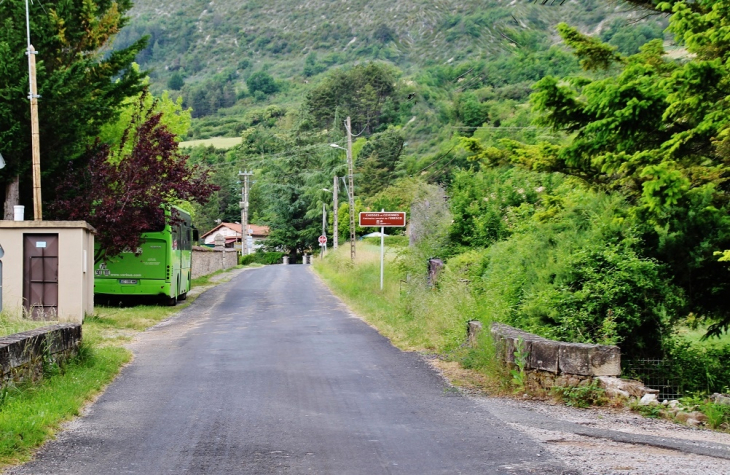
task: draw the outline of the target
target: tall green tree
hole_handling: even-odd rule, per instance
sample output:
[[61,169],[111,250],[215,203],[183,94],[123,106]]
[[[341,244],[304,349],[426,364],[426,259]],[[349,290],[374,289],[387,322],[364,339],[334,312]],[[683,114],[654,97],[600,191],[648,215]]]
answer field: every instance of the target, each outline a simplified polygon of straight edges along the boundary
[[[38,83],[41,166],[44,177],[56,176],[68,161],[81,157],[103,125],[115,119],[120,103],[141,91],[141,79],[146,75],[131,66],[136,55],[146,44],[145,37],[122,49],[110,52],[108,46],[111,40],[127,22],[126,12],[133,6],[131,0],[47,0],[42,3],[36,2],[31,5],[30,14],[31,41],[37,52],[37,79]],[[20,0],[7,0],[0,5],[0,150],[7,162],[7,167],[0,172],[0,186],[7,187],[20,181],[22,201],[29,202],[31,173],[31,143],[26,44],[25,3]],[[44,179],[43,193],[46,200],[52,199],[55,186]]]
[[[677,1],[657,3],[653,8],[671,13],[670,30],[692,55],[680,63],[667,59],[659,39],[642,46],[640,54],[626,57],[616,52],[614,48],[563,24],[558,28],[565,42],[574,49],[585,70],[605,70],[600,75],[563,78],[546,77],[536,84],[533,99],[541,124],[572,134],[570,141],[563,147],[545,145],[535,148],[507,145],[509,160],[534,169],[561,172],[579,177],[592,186],[623,193],[632,205],[632,216],[643,228],[646,253],[670,265],[676,284],[685,289],[690,311],[712,322],[708,334],[717,334],[730,328],[730,305],[725,297],[730,290],[730,274],[713,253],[730,247],[730,106],[726,99],[730,94],[730,43],[726,39],[730,30],[730,0],[702,0],[694,2]],[[482,156],[488,160],[499,159],[499,155],[483,149]]]
[[[334,71],[316,88],[309,93],[305,103],[305,107],[318,127],[328,129],[332,128],[336,117],[350,116],[354,134],[363,131],[368,135],[386,126],[393,118],[387,113],[398,109],[399,101],[395,70],[386,65],[378,63],[370,63],[366,65],[359,65],[349,70],[339,69]],[[334,124],[336,128],[341,124]]]

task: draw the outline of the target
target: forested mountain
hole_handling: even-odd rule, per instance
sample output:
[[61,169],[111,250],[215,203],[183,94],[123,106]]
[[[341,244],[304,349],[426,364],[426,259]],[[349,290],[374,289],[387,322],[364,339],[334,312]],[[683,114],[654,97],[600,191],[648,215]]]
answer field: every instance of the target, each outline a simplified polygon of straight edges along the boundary
[[[219,109],[229,107],[248,95],[261,101],[275,87],[251,88],[249,77],[263,70],[279,83],[279,90],[292,91],[292,97],[279,98],[278,103],[295,103],[312,78],[331,69],[358,62],[376,60],[388,62],[407,75],[417,75],[423,68],[447,64],[454,65],[482,60],[489,62],[529,51],[548,49],[560,40],[554,27],[560,21],[568,21],[583,31],[608,35],[622,48],[635,49],[644,41],[661,35],[663,17],[653,16],[637,25],[626,22],[627,17],[640,20],[642,15],[625,3],[602,0],[584,0],[542,5],[524,0],[506,1],[407,0],[395,2],[383,0],[315,1],[260,0],[241,2],[233,0],[161,2],[138,0],[132,10],[130,23],[117,37],[115,47],[120,49],[145,35],[149,36],[148,47],[136,58],[142,67],[149,70],[154,90],[169,89],[181,91],[187,105],[193,107],[193,117],[213,116]],[[511,72],[514,78],[506,78],[496,69],[476,77],[457,78],[464,81],[491,84],[538,79],[551,69],[549,64],[538,67],[526,61],[521,73]]]

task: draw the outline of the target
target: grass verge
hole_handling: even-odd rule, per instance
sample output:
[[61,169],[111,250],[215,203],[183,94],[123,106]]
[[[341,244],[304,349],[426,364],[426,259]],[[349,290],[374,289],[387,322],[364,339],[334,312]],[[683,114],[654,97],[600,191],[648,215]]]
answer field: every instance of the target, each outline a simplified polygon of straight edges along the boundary
[[506,387],[504,370],[496,362],[489,332],[483,332],[474,348],[465,346],[467,321],[475,319],[483,319],[477,314],[479,306],[463,281],[448,275],[441,276],[437,287],[430,287],[425,280],[425,266],[423,277],[403,279],[402,259],[406,259],[398,248],[387,248],[385,263],[384,288],[380,291],[380,247],[364,243],[358,245],[355,265],[351,265],[349,249],[343,246],[323,259],[314,259],[313,267],[334,293],[367,322],[402,350],[417,351],[434,356],[430,361],[453,383],[464,388],[503,394]]
[[40,327],[48,325],[48,322],[34,321],[22,318],[18,315],[13,315],[7,312],[0,312],[0,336],[13,334],[30,330]]
[[[34,451],[55,434],[65,422],[80,414],[84,406],[98,396],[132,357],[131,352],[124,347],[135,335],[172,316],[192,303],[196,296],[190,296],[188,300],[173,307],[154,305],[112,306],[96,305],[94,315],[87,317],[83,324],[83,342],[78,356],[61,367],[50,365],[40,382],[36,384],[7,385],[0,390],[0,468],[24,462],[30,459]],[[50,322],[30,322],[0,315],[0,328],[9,330],[8,334],[46,325]],[[195,280],[192,286],[211,286],[227,280],[225,272]]]

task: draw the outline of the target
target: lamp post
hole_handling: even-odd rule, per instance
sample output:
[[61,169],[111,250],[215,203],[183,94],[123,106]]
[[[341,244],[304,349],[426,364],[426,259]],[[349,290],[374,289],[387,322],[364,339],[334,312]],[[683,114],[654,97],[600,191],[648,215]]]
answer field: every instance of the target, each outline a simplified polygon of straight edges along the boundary
[[350,215],[350,238],[351,260],[354,264],[355,254],[355,216],[354,193],[353,172],[352,143],[350,129],[350,121],[348,116],[346,123],[348,135],[348,149],[335,144],[330,144],[331,147],[341,149],[346,151],[348,164],[348,170],[349,186],[347,191],[348,193],[348,200]]

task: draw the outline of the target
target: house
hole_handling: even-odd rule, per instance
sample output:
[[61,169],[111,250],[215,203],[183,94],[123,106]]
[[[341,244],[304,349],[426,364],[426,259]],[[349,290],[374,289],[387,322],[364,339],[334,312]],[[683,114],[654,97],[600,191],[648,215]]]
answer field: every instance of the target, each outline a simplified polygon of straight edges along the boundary
[[[241,249],[241,223],[231,223],[223,222],[201,236],[200,239],[204,245],[212,247],[215,245],[215,236],[219,234],[225,239],[225,247]],[[267,226],[248,224],[248,235],[251,237],[249,249],[249,253],[254,251],[262,247],[263,243],[270,233],[270,228]]]

